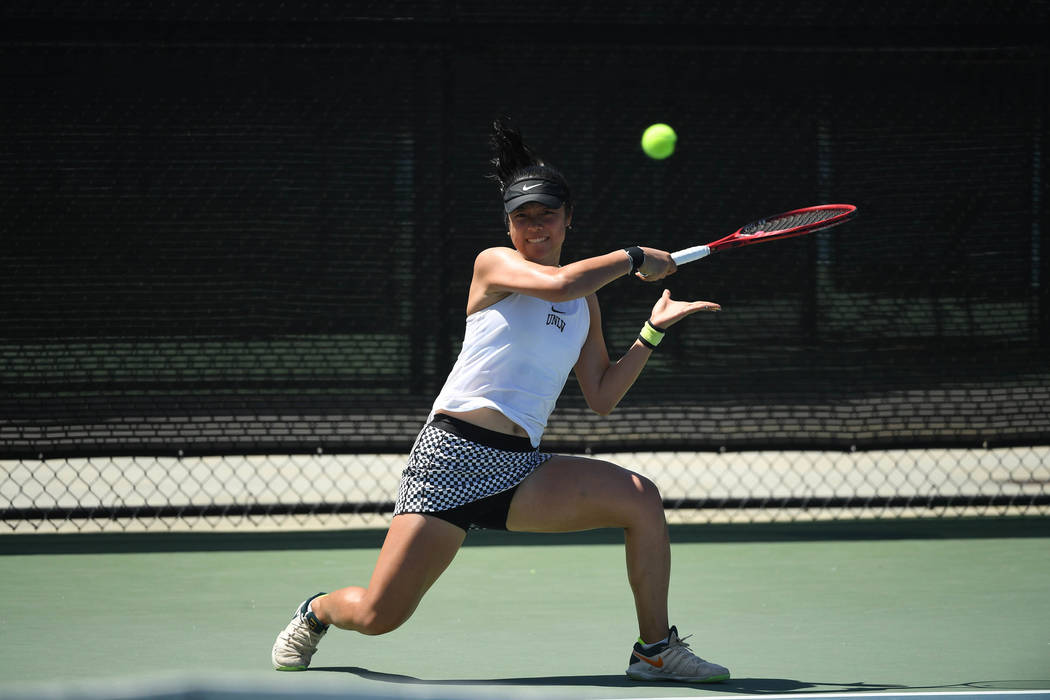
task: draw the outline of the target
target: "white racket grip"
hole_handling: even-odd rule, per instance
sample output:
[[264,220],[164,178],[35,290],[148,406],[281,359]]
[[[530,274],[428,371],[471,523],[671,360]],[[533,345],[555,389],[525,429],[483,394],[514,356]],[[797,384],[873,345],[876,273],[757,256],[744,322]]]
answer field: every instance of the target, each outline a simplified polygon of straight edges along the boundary
[[682,265],[706,257],[711,254],[711,249],[705,245],[701,245],[680,250],[676,252],[672,253],[672,258],[677,265]]

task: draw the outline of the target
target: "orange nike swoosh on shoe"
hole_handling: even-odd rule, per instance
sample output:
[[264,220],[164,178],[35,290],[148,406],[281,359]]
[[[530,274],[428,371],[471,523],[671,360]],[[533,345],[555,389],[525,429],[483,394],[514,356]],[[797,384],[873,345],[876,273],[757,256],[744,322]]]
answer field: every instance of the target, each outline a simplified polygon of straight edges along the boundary
[[632,651],[633,656],[654,667],[658,668],[662,668],[663,664],[663,660],[662,657],[657,657],[656,662],[648,658],[643,656],[636,651]]

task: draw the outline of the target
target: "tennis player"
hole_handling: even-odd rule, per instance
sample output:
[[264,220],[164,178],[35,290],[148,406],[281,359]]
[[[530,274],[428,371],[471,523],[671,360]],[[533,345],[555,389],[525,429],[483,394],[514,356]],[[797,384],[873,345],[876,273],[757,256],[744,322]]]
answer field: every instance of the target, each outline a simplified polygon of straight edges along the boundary
[[668,329],[694,312],[719,310],[717,303],[676,301],[664,290],[636,340],[615,363],[610,360],[603,335],[597,290],[629,273],[647,283],[661,280],[677,270],[668,252],[633,246],[563,265],[560,258],[573,213],[573,201],[566,178],[532,152],[515,129],[497,120],[492,133],[494,176],[501,186],[510,247],[491,247],[476,256],[466,306],[466,328],[462,349],[409,456],[397,494],[394,516],[367,587],[350,587],[304,600],[272,648],[272,663],[277,670],[305,670],[330,625],[374,636],[394,630],[410,617],[428,589],[452,561],[471,527],[529,532],[566,532],[602,528],[624,529],[629,583],[633,592],[640,637],[632,648],[626,673],[632,679],[701,682],[728,680],[729,670],[695,655],[668,620],[670,546],[660,492],[649,479],[611,463],[589,458],[544,453],[538,449],[548,419],[572,369],[590,409],[607,416],[629,390]]

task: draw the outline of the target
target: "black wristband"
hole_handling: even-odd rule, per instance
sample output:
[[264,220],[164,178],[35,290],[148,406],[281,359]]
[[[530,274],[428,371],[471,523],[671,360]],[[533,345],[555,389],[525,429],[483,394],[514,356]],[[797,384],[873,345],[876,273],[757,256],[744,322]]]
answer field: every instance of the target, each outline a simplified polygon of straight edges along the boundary
[[645,259],[644,253],[640,247],[636,246],[630,246],[623,249],[630,257],[632,265],[631,274],[636,274],[643,264]]

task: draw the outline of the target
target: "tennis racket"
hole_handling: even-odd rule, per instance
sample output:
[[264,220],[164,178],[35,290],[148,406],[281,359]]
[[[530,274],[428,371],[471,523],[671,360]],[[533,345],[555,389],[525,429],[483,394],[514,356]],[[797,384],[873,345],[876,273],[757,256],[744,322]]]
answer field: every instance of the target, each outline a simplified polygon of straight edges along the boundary
[[678,266],[709,256],[713,253],[742,246],[798,236],[829,228],[844,223],[854,215],[856,206],[848,204],[828,204],[793,210],[752,222],[742,227],[735,232],[706,245],[695,246],[672,253],[672,258]]

